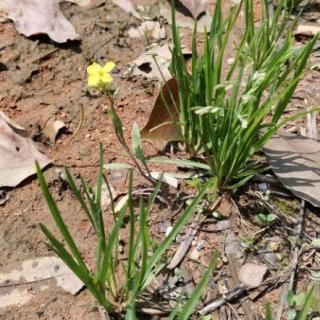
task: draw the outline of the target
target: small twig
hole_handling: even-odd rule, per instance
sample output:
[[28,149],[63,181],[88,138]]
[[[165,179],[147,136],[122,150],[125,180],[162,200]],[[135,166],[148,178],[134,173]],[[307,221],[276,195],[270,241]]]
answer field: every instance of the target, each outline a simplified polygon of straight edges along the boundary
[[231,303],[227,302],[226,304],[232,311],[236,318],[236,319],[241,320],[240,316],[239,316],[238,312]]
[[235,299],[245,293],[246,293],[247,290],[246,289],[242,287],[237,287],[239,288],[235,288],[229,292],[224,296],[213,301],[207,305],[198,312],[201,315],[205,315],[213,311],[227,303]]
[[237,205],[232,197],[230,197],[231,202],[233,205],[233,206],[237,213],[240,219],[241,223],[243,226],[246,232],[248,232],[249,228],[244,220],[240,211]]

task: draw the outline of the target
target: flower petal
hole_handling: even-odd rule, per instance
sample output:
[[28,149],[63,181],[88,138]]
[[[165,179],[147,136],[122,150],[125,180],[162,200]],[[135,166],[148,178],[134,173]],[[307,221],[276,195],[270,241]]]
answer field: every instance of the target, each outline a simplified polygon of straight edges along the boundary
[[102,70],[103,68],[103,71],[108,73],[108,72],[112,71],[115,67],[116,66],[114,62],[108,62],[103,66]]
[[100,65],[97,63],[93,63],[87,67],[87,71],[89,75],[92,75],[101,71],[102,69],[101,65]]
[[99,74],[95,73],[93,74],[89,74],[88,81],[88,86],[90,87],[94,87],[98,86],[99,82],[100,82],[100,78]]
[[103,83],[108,83],[113,81],[113,78],[109,75],[111,74],[105,73],[100,77],[100,78]]

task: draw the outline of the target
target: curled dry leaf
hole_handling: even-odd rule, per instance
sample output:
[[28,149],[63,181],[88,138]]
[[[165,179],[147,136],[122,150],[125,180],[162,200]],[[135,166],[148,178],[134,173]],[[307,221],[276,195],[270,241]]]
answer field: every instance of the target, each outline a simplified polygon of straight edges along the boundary
[[38,161],[40,166],[43,168],[50,163],[49,159],[38,151],[29,137],[28,132],[11,120],[3,113],[0,110],[0,187],[14,187],[31,175],[35,173],[35,161]]
[[[193,29],[194,27],[194,18],[197,17],[198,19],[197,32],[202,33],[206,30],[210,30],[211,20],[212,22],[212,17],[207,13],[203,15],[199,16],[204,10],[204,6],[203,1],[199,0],[185,0],[180,3],[185,3],[184,6],[187,7],[187,2],[189,7],[188,9],[193,17],[184,14],[176,9],[176,21],[178,26],[182,28],[186,28]],[[161,0],[160,5],[160,15],[165,18],[170,25],[172,22],[171,11],[171,7],[168,1],[164,0]],[[195,4],[200,4],[198,6]]]
[[43,132],[49,139],[52,144],[54,144],[55,143],[58,136],[63,130],[64,129],[66,129],[66,127],[65,123],[60,120],[58,120],[50,119],[47,124],[43,130]]
[[205,5],[207,1],[208,0],[179,0],[185,8],[189,9],[188,10],[195,19],[198,18],[199,15],[205,11]]
[[254,288],[255,287],[260,286],[263,281],[268,269],[265,265],[260,265],[252,263],[247,263],[240,267],[238,276],[240,281],[245,285],[245,286]]
[[163,86],[155,102],[154,106],[147,123],[141,132],[141,139],[147,139],[162,140],[166,141],[181,140],[181,135],[178,128],[173,122],[178,121],[179,117],[178,111],[179,107],[179,101],[178,88],[176,80],[172,78]]
[[285,132],[282,132],[275,136],[269,141],[264,149],[269,164],[275,174],[283,185],[291,191],[295,195],[309,202],[313,205],[319,207],[320,205],[320,142],[301,136]]
[[[170,65],[172,57],[170,47],[167,43],[166,45],[160,46],[154,44],[149,47],[147,51],[141,55],[130,64],[133,69],[133,75],[142,76],[153,78],[158,78],[162,83],[167,81],[172,78],[172,76],[169,70]],[[185,56],[191,55],[191,52],[187,47],[183,47],[182,51]]]
[[171,79],[171,74],[169,70],[171,59],[171,53],[168,45],[167,44],[163,46],[158,46],[149,48],[149,50],[142,54],[136,59],[132,62],[133,70],[133,75],[139,75],[153,78],[156,77],[161,81],[165,81]]
[[3,0],[3,10],[7,13],[9,18],[14,22],[17,30],[21,33],[28,37],[33,35],[46,34],[54,41],[58,43],[63,43],[69,40],[73,40],[77,39],[77,35],[73,26],[64,16],[60,9],[58,0]]

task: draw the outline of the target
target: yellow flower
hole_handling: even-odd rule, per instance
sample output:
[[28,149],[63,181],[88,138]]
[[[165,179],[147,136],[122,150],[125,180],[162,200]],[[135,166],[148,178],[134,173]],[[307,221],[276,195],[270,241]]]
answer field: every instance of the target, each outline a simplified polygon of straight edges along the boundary
[[97,86],[106,84],[112,81],[113,79],[109,73],[114,69],[115,65],[116,64],[112,62],[108,62],[103,66],[102,66],[97,63],[93,63],[87,67],[88,77],[88,86],[93,87],[97,87]]

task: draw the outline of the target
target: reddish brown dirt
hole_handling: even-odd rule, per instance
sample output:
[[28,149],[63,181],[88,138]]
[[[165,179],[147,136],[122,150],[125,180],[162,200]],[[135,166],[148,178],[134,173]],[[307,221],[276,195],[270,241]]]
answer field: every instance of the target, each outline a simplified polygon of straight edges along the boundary
[[[76,177],[79,173],[94,187],[98,164],[99,142],[105,147],[105,162],[115,162],[128,161],[120,154],[124,152],[116,139],[110,118],[105,114],[108,104],[103,98],[87,90],[85,81],[86,77],[85,71],[88,64],[94,61],[103,63],[110,60],[116,62],[118,69],[114,72],[115,86],[119,88],[119,93],[115,101],[115,107],[124,124],[126,136],[130,136],[131,128],[134,120],[142,127],[146,120],[158,91],[158,82],[140,77],[121,77],[128,63],[140,55],[143,50],[142,41],[128,38],[126,32],[129,25],[134,25],[138,22],[112,3],[101,4],[89,9],[67,4],[62,5],[64,14],[72,22],[80,36],[81,41],[58,46],[45,37],[26,38],[17,33],[12,23],[0,23],[0,62],[6,66],[5,70],[0,69],[0,109],[30,131],[39,148],[52,159],[56,159],[56,165],[45,171],[45,176],[65,220],[81,249],[85,259],[91,266],[94,260],[95,248],[94,237],[88,221],[81,211],[74,197],[59,176],[63,166],[69,167]],[[7,191],[9,199],[0,209],[0,273],[19,267],[25,259],[53,255],[44,244],[44,237],[38,227],[40,222],[48,226],[53,233],[57,231],[36,180],[33,176],[16,188]],[[52,285],[49,289],[39,293],[37,283],[25,286],[35,297],[27,304],[0,309],[0,320],[67,319],[100,319],[95,303],[86,289],[74,296]],[[249,229],[242,224],[237,210],[225,197],[219,207],[222,216],[229,220],[233,231],[244,243],[260,229],[251,216],[259,212],[259,207],[243,190],[235,197]],[[197,283],[208,264],[213,251],[217,249],[222,252],[227,231],[217,232],[211,230],[217,220],[210,218],[195,240],[204,242],[200,260],[194,261],[188,257],[180,268],[191,276],[192,283]],[[62,120],[70,131],[74,131],[78,124],[80,105],[85,108],[85,124],[72,143],[65,147],[70,135],[64,134],[59,136],[55,146],[44,133],[49,120]],[[203,301],[208,302],[217,296],[218,290],[230,289],[228,265],[227,261],[219,264],[215,275],[219,275],[218,283],[212,282],[204,294]],[[161,209],[157,205],[150,218],[151,232],[157,240],[164,236],[159,227],[161,221],[174,221],[173,213],[169,208]],[[312,86],[309,90],[315,90],[320,81],[318,72],[308,74],[297,94],[298,98],[308,98],[311,106],[320,101],[319,94],[305,94],[304,88]],[[279,290],[275,290],[246,304],[262,319],[265,302],[278,302]],[[126,175],[110,174],[110,180],[117,192],[126,192]],[[158,153],[165,146],[160,143],[144,143],[145,151],[149,155]],[[248,259],[259,261],[259,251],[262,247],[257,246],[248,251]],[[111,218],[106,209],[106,226],[110,228]],[[145,185],[146,181],[137,177],[135,185]],[[213,319],[222,318],[221,312],[213,314]],[[305,289],[307,282],[301,281],[301,287]],[[310,216],[316,221],[318,217],[311,212]],[[173,197],[176,191],[169,189]],[[244,317],[240,307],[239,316]],[[275,235],[271,231],[267,238]],[[298,275],[302,280],[304,272]],[[163,165],[159,170],[167,170]],[[320,230],[313,230],[313,235]],[[240,306],[235,302],[234,307]],[[230,319],[235,319],[233,314]]]

